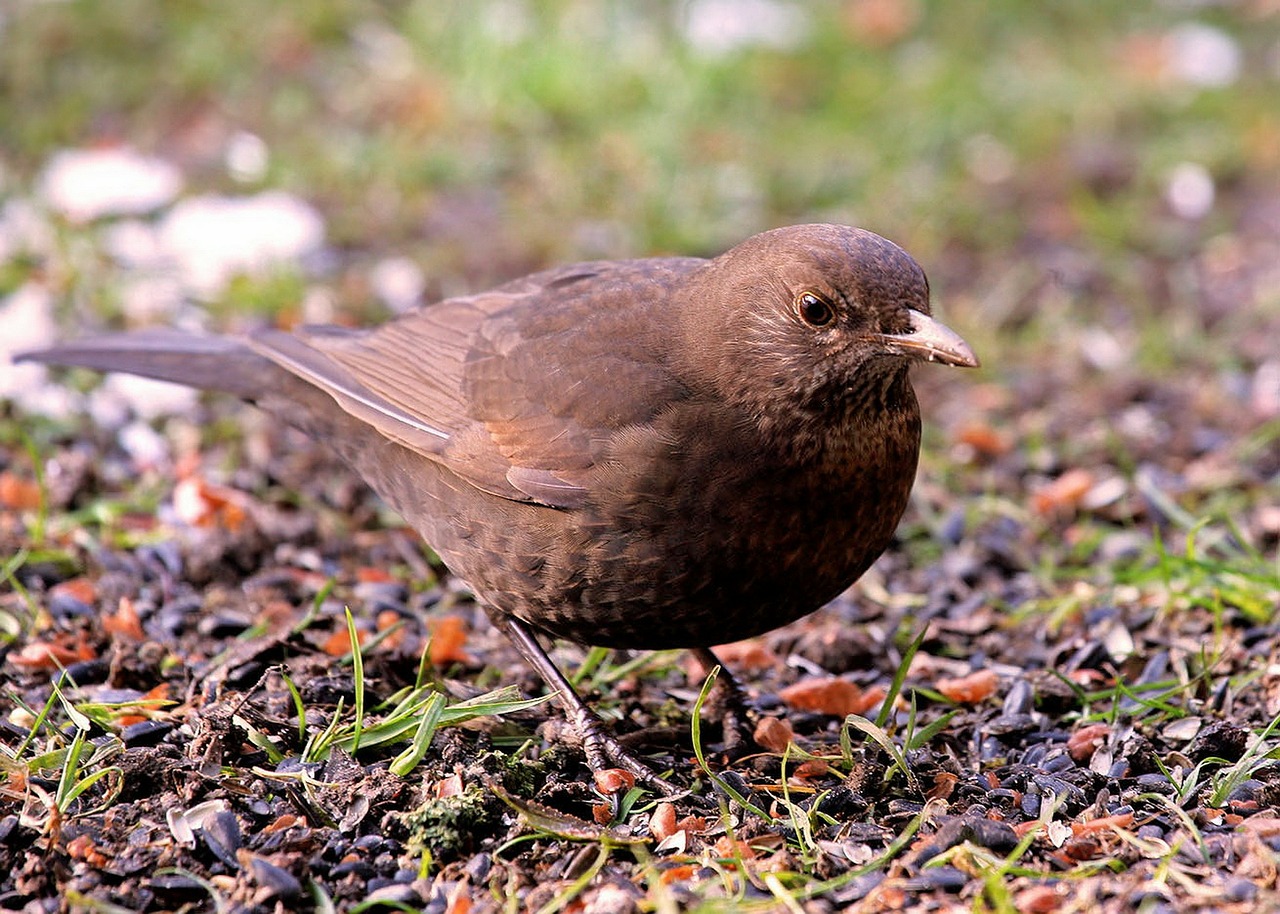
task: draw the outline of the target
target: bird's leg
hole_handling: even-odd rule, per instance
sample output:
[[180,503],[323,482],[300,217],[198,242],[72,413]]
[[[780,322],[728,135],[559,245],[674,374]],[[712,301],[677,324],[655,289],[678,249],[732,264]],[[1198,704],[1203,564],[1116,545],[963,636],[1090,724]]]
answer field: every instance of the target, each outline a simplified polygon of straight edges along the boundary
[[692,656],[701,667],[705,676],[718,667],[720,671],[712,693],[710,710],[722,724],[725,751],[731,756],[751,745],[753,731],[747,714],[746,695],[739,681],[709,648],[690,648]]
[[667,796],[673,796],[680,793],[673,785],[659,778],[655,772],[628,752],[607,730],[603,722],[578,695],[572,685],[550,658],[524,622],[496,610],[490,610],[488,614],[494,625],[505,634],[523,657],[534,669],[549,687],[555,690],[570,722],[581,738],[589,766],[596,772],[615,767],[623,768],[635,776],[643,784]]

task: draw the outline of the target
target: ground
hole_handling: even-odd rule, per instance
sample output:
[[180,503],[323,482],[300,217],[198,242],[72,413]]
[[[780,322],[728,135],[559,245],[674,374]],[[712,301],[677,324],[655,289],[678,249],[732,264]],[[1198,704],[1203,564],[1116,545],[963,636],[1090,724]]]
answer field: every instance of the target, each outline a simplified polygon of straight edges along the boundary
[[1280,602],[1280,19],[1266,2],[1199,8],[1011,5],[999,12],[890,0],[798,4],[713,0],[685,4],[481,3],[453,8],[332,1],[299,12],[243,1],[153,16],[140,4],[22,4],[6,21],[0,84],[7,138],[0,146],[0,347],[7,351],[94,329],[157,323],[227,330],[316,319],[355,323],[571,259],[714,252],[771,225],[820,219],[858,223],[902,242],[930,273],[937,311],[983,358],[981,371],[915,370],[927,430],[916,490],[893,547],[851,591],[809,618],[720,654],[749,692],[754,739],[732,758],[711,715],[692,726],[705,678],[680,652],[628,656],[558,643],[554,655],[621,736],[687,794],[671,800],[589,772],[535,678],[432,553],[321,447],[242,405],[88,375],[0,372],[0,777],[0,906],[23,910],[350,910],[360,905],[436,911],[681,910],[1257,911],[1280,905],[1280,680],[1275,622]]

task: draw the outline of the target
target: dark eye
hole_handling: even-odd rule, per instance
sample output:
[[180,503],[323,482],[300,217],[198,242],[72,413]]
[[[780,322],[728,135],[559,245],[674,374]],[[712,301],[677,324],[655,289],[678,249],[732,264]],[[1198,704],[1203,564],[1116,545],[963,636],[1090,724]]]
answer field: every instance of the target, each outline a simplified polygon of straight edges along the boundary
[[797,307],[800,317],[811,326],[820,327],[830,323],[834,317],[834,309],[830,302],[813,292],[804,292],[797,298]]

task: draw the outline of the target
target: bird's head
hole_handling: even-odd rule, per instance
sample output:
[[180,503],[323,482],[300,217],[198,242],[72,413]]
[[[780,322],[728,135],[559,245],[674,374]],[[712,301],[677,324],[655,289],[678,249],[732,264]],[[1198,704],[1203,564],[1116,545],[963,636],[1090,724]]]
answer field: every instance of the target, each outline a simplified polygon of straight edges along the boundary
[[786,425],[786,414],[852,417],[910,394],[905,372],[912,362],[927,361],[972,368],[979,362],[962,337],[930,316],[928,281],[917,262],[898,246],[873,233],[849,226],[817,224],[785,227],[756,235],[709,262],[680,313],[682,343],[720,395],[765,420]]

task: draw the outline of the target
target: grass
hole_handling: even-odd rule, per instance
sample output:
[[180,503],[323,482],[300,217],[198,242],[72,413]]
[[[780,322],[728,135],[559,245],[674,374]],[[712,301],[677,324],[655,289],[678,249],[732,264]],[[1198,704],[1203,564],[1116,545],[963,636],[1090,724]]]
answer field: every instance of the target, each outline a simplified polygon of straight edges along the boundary
[[[190,194],[286,188],[322,209],[331,252],[322,262],[237,279],[199,310],[216,326],[295,315],[306,297],[321,293],[344,321],[376,319],[370,269],[387,254],[405,255],[424,268],[430,295],[476,289],[553,262],[665,252],[714,253],[759,228],[819,218],[863,224],[904,243],[930,270],[941,311],[973,342],[987,366],[974,382],[920,378],[929,426],[916,509],[901,533],[907,565],[930,569],[953,551],[943,532],[960,509],[962,539],[1001,538],[1027,586],[1003,589],[1009,574],[976,578],[1007,630],[1086,639],[1091,611],[1150,609],[1171,632],[1200,619],[1198,655],[1175,649],[1164,675],[1141,676],[1154,647],[1140,641],[1106,685],[1074,683],[1061,726],[1106,722],[1150,735],[1180,719],[1208,715],[1224,678],[1231,695],[1257,695],[1266,674],[1237,657],[1242,628],[1273,626],[1280,596],[1280,559],[1257,518],[1280,498],[1273,453],[1280,422],[1251,415],[1241,380],[1269,357],[1280,298],[1249,257],[1267,257],[1264,239],[1246,234],[1280,161],[1270,18],[1249,6],[900,2],[905,29],[878,33],[858,17],[867,4],[831,0],[805,5],[811,28],[795,48],[705,53],[684,37],[685,3],[326,1],[290,8],[255,0],[174,5],[22,2],[6,16],[0,68],[0,204],[29,201],[54,151],[120,140],[179,162]],[[1048,802],[1039,827],[1004,856],[964,841],[933,860],[975,875],[972,911],[1015,911],[1026,886],[1081,881],[1136,855],[1162,890],[1188,892],[1179,842],[1209,860],[1210,839],[1183,806],[1202,796],[1213,806],[1277,758],[1274,726],[1243,700],[1237,713],[1252,739],[1239,760],[1157,758],[1176,793],[1139,796],[1134,805],[1178,821],[1177,840],[1160,849],[1122,828],[1107,837],[1127,847],[1084,862],[1052,857],[1064,820]],[[154,511],[167,495],[165,474],[112,483],[91,502],[52,509],[48,491],[68,429],[0,405],[0,444],[9,470],[40,487],[41,507],[24,515],[25,540],[0,539],[0,640],[17,642],[39,622],[40,602],[21,582],[35,563],[84,568],[95,548],[129,549],[148,538],[120,519]],[[419,772],[441,726],[531,706],[506,689],[452,703],[428,677],[366,706],[364,645],[350,655],[355,707],[312,708],[287,678],[296,725],[285,734],[245,727],[269,760],[323,761],[336,749],[378,759],[405,778]],[[715,874],[692,889],[694,907],[791,909],[901,858],[938,810],[928,805],[871,860],[824,880],[817,799],[786,778],[794,747],[766,792],[791,827],[771,870],[737,844],[679,860]],[[67,331],[127,320],[130,274],[107,252],[109,226],[52,219],[49,239],[0,249],[0,294],[34,283],[50,288]],[[848,718],[825,753],[842,773],[874,754],[884,782],[916,799],[930,789],[912,770],[912,751],[956,739],[953,721],[969,719],[909,672],[922,643],[903,629],[888,698],[874,719]],[[58,775],[47,808],[70,817],[110,794],[113,764],[83,739],[139,708],[53,690],[6,771]],[[1158,59],[1174,30],[1192,21],[1215,26],[1236,43],[1245,65],[1228,88],[1197,88],[1170,78]],[[676,862],[600,843],[599,855],[537,907],[565,911],[630,852],[652,911],[688,904],[663,877]],[[1037,512],[1033,494],[1072,467],[1115,474],[1127,488],[1113,505]],[[573,677],[584,690],[608,693],[624,678],[666,676],[672,656],[619,659],[592,650]],[[1214,178],[1218,202],[1202,220],[1176,218],[1165,198],[1172,169],[1191,161]],[[773,813],[710,766],[695,713],[692,737],[702,771],[726,799],[719,814],[730,837],[750,817],[776,825]],[[223,165],[228,140],[242,130],[261,138],[270,152],[264,174],[241,181]],[[1008,453],[962,457],[958,430],[975,422],[1008,436]],[[240,429],[218,425],[199,433],[232,473],[242,453]],[[894,610],[933,611],[928,596],[881,589]],[[614,828],[650,807],[635,794],[614,808]],[[1237,475],[1196,477],[1220,454]],[[1215,449],[1184,443],[1181,433],[1223,438]],[[317,884],[317,907],[338,907]],[[1110,339],[1120,356],[1099,361]]]
[[[957,240],[992,255],[1019,243],[1026,226],[1021,210],[996,203],[1011,191],[1065,208],[1098,253],[1160,246],[1150,227],[1169,168],[1194,160],[1226,179],[1256,165],[1266,150],[1235,142],[1268,106],[1267,81],[1251,68],[1230,91],[1180,91],[1135,68],[1133,43],[1152,41],[1178,20],[1160,8],[1036,8],[1010,2],[962,9],[923,3],[918,24],[898,40],[861,40],[835,3],[814,4],[809,40],[793,53],[754,49],[723,56],[701,53],[681,36],[679,4],[657,3],[649,16],[627,3],[598,5],[572,0],[532,5],[486,2],[450,7],[407,2],[378,8],[358,0],[329,0],[296,12],[249,0],[228,4],[190,4],[153,16],[132,2],[30,4],[7,25],[11,53],[0,66],[0,91],[12,106],[9,166],[22,178],[36,174],[50,148],[92,140],[106,118],[134,143],[162,149],[176,141],[170,125],[204,117],[261,135],[272,153],[263,181],[323,201],[338,243],[419,252],[431,264],[468,259],[449,235],[421,240],[419,218],[451,194],[494,208],[501,225],[521,225],[522,259],[563,260],[584,254],[579,224],[608,228],[587,254],[714,250],[764,226],[814,216],[876,225],[930,261]],[[1120,193],[1081,184],[1062,157],[1084,139],[1131,159],[1129,184]],[[1211,17],[1254,55],[1265,48],[1247,22],[1217,13]],[[983,151],[1011,164],[1003,186],[983,185]],[[193,170],[196,189],[228,184],[212,160]],[[41,67],[35,57],[57,47],[65,65]],[[1132,275],[1130,258],[1111,257],[1118,278]]]

